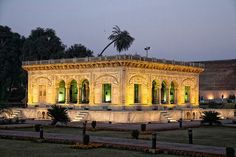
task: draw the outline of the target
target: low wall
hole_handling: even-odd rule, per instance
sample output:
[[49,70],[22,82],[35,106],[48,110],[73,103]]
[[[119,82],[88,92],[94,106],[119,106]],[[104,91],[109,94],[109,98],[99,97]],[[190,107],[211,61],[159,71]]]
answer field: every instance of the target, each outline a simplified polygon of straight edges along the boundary
[[[68,110],[68,114],[71,120],[74,120],[78,115],[81,111],[86,112],[88,113],[86,117],[87,122],[88,121],[93,121],[108,122],[110,121],[116,123],[137,123],[158,122],[167,122],[166,117],[163,115],[167,112],[168,116],[175,120],[179,120],[181,118],[184,120],[200,120],[203,111],[216,111],[220,113],[222,117],[227,118],[233,118],[234,116],[234,109],[203,109],[197,108],[191,109],[185,108],[187,109],[177,110],[161,110],[139,111],[100,111],[78,110]],[[21,110],[22,115],[21,116],[25,118],[45,119],[46,120],[51,118],[47,116],[47,108],[29,108],[21,109],[23,108],[13,109],[15,110]]]

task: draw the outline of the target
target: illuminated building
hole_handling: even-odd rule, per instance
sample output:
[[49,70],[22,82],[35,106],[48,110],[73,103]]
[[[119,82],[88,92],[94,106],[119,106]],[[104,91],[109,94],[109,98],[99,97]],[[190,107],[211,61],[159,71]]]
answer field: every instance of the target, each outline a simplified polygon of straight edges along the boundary
[[197,107],[199,103],[199,74],[204,70],[201,64],[157,59],[128,55],[119,55],[117,56],[84,58],[62,59],[56,60],[34,61],[27,61],[23,63],[23,67],[28,73],[28,106],[58,104],[80,108],[100,109],[106,107],[114,110],[125,109],[135,109],[136,107],[149,108],[155,107],[158,109],[165,107],[173,108],[174,107]]

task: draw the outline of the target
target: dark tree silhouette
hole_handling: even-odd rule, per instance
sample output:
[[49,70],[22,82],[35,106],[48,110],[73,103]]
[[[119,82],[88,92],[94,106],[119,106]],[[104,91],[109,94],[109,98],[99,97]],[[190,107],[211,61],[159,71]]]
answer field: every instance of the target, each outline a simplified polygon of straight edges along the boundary
[[90,50],[81,44],[74,44],[65,51],[66,58],[70,58],[77,57],[79,58],[84,57],[92,57],[93,55],[93,51]]
[[22,72],[21,64],[22,46],[24,41],[24,37],[21,36],[17,33],[12,32],[10,28],[6,26],[2,26],[0,25],[0,74],[0,102],[7,102],[12,92],[12,90],[14,86],[19,88],[23,84],[19,78],[21,78]]
[[112,34],[107,38],[112,41],[106,46],[98,56],[102,56],[103,52],[111,45],[114,43],[114,46],[120,54],[121,51],[128,50],[131,45],[135,39],[131,36],[130,36],[129,32],[125,31],[127,30],[121,31],[120,29],[117,25],[113,27],[113,29]]
[[56,36],[55,30],[51,29],[36,28],[36,29],[31,31],[31,33],[27,39],[26,40],[23,47],[23,53],[24,51],[23,58],[25,60],[45,60],[50,59],[59,58],[63,57],[64,53],[65,46],[62,43],[60,38]]

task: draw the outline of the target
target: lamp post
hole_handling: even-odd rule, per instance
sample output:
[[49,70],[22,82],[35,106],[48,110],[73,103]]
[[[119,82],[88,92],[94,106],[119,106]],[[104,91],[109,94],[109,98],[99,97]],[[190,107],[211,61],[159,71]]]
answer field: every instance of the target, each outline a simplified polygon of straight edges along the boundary
[[146,57],[148,57],[148,50],[150,50],[150,47],[145,47],[144,49],[146,52]]

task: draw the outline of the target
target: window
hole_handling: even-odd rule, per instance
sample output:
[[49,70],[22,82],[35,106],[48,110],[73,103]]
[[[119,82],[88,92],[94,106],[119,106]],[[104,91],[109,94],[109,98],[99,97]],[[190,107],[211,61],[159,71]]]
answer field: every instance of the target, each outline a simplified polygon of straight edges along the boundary
[[103,84],[103,102],[106,103],[111,103],[111,84]]
[[140,86],[142,85],[138,84],[134,84],[134,103],[140,103],[141,101],[140,96],[141,98],[140,91]]

